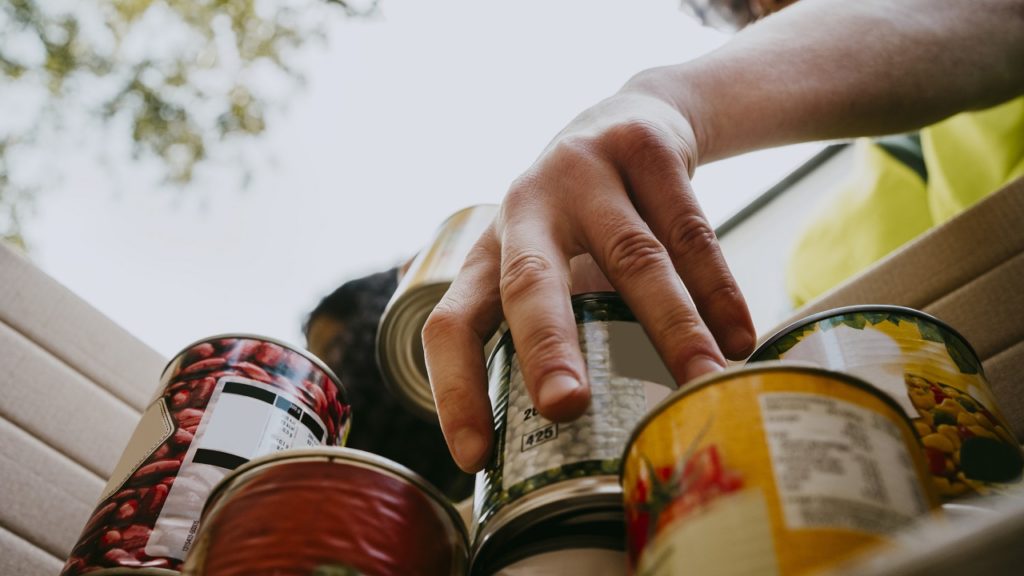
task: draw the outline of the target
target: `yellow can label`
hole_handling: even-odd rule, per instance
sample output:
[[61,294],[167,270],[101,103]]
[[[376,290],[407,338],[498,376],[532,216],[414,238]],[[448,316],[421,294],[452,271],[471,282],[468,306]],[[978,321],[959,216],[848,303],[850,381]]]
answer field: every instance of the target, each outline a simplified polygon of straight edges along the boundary
[[677,397],[639,431],[627,451],[623,479],[631,564],[637,573],[652,576],[686,573],[707,575],[790,574],[827,565],[877,543],[937,505],[925,483],[926,471],[908,423],[895,406],[872,392],[820,371],[749,369],[732,373]]

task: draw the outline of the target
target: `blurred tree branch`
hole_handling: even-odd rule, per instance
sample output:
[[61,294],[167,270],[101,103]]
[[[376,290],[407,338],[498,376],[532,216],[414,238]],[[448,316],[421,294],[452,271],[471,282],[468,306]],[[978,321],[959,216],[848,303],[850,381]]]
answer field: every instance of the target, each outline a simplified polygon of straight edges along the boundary
[[309,40],[324,38],[325,19],[308,14],[327,5],[352,18],[376,13],[377,0],[358,3],[343,0],[0,0],[0,106],[5,112],[0,117],[0,238],[24,246],[22,223],[40,186],[39,177],[22,170],[20,160],[28,150],[39,153],[72,115],[83,114],[98,121],[107,139],[128,138],[134,155],[158,159],[167,182],[181,186],[191,181],[196,167],[210,156],[211,150],[229,138],[257,136],[266,130],[267,97],[261,92],[266,86],[299,85],[304,78],[290,58]]

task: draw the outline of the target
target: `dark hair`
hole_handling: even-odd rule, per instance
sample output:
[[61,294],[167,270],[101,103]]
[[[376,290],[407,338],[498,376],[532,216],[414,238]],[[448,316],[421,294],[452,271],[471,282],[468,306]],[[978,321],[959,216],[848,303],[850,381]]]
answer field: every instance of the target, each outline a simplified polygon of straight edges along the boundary
[[334,346],[345,348],[335,363],[332,358],[325,358],[345,386],[352,406],[353,422],[346,445],[389,458],[419,473],[455,501],[470,496],[473,477],[460,471],[452,459],[437,423],[424,420],[405,409],[386,385],[376,361],[376,340],[379,321],[398,284],[398,272],[396,268],[346,282],[323,299],[309,315],[303,329],[308,341],[312,322],[319,317],[329,317],[339,321],[339,332],[331,336]]

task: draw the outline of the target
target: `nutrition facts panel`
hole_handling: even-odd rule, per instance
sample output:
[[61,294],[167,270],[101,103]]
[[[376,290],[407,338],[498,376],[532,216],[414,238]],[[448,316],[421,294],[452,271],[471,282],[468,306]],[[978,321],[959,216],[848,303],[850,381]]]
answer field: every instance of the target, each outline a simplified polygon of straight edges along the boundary
[[322,445],[325,437],[325,426],[318,416],[300,403],[298,399],[272,386],[253,380],[235,377],[226,377],[219,380],[196,431],[194,440],[173,483],[146,549],[152,556],[171,556],[183,560],[194,538],[204,500],[196,495],[209,492],[215,484],[232,470],[256,457],[287,449]]
[[773,470],[787,525],[791,528],[835,527],[872,533],[888,533],[906,524],[928,509],[907,445],[897,425],[884,415],[843,400],[817,394],[799,393],[767,393],[760,396],[761,413],[772,462]]
[[232,469],[254,457],[290,448],[316,446],[322,444],[326,429],[317,416],[297,402],[294,398],[284,396],[279,390],[258,382],[235,379],[224,379],[217,385],[220,390],[219,398],[215,393],[212,415],[197,432],[194,462]]

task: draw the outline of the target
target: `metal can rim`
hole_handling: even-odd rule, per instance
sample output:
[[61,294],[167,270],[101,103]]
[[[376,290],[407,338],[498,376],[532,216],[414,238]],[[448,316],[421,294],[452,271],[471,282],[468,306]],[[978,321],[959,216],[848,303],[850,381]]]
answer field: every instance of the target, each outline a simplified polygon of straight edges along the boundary
[[[482,552],[494,546],[495,537],[511,530],[513,534],[518,534],[522,529],[522,523],[535,524],[563,515],[576,512],[606,510],[610,511],[617,510],[621,515],[621,483],[614,474],[603,474],[569,479],[546,486],[523,496],[515,502],[507,505],[502,510],[505,514],[492,516],[475,534],[471,549],[471,565]],[[608,503],[607,507],[600,505],[606,499]],[[587,493],[591,488],[599,488]]]
[[621,457],[618,477],[621,484],[624,477],[626,460],[631,448],[640,435],[653,419],[661,414],[681,399],[699,390],[732,378],[738,375],[754,374],[764,372],[794,372],[824,376],[845,383],[869,393],[887,405],[906,425],[915,438],[919,437],[911,420],[902,407],[884,391],[863,379],[847,373],[826,369],[810,363],[789,361],[764,361],[749,365],[736,366],[697,378],[676,390],[662,400],[636,424],[626,443]]
[[959,339],[979,362],[980,367],[980,357],[969,341],[959,332],[949,324],[928,313],[910,307],[887,304],[859,304],[857,305],[843,306],[822,311],[797,320],[781,328],[757,347],[750,357],[755,358],[767,348],[773,345],[786,335],[799,328],[820,322],[827,318],[853,313],[874,312],[896,312],[924,319],[930,322]]
[[225,339],[245,339],[261,341],[280,346],[307,359],[328,376],[338,388],[344,402],[348,404],[348,393],[343,383],[330,367],[322,360],[307,350],[298,346],[276,338],[256,334],[239,332],[229,332],[201,338],[185,346],[172,356],[161,371],[160,380],[162,381],[166,375],[168,370],[178,358],[192,348],[200,344]]
[[332,462],[339,461],[353,463],[385,471],[418,488],[445,511],[465,547],[469,550],[469,539],[466,525],[450,500],[424,478],[414,471],[398,463],[381,456],[352,448],[340,447],[321,447],[317,448],[295,449],[268,454],[252,460],[240,466],[219,481],[211,490],[200,516],[200,525],[236,480],[247,473],[265,467],[272,467],[294,461],[317,461]]
[[[421,285],[390,300],[381,315],[375,339],[375,361],[383,377],[384,385],[399,402],[412,412],[429,421],[438,421],[429,382],[421,380],[421,375],[416,368],[410,349],[406,346],[394,346],[394,344],[406,344],[391,336],[399,335],[403,330],[397,319],[403,317],[399,313],[407,309],[419,312],[424,302],[432,303],[425,311],[428,316],[439,298],[434,298],[439,292],[443,295],[447,288],[447,283],[439,282]],[[417,313],[415,319],[426,315]],[[402,382],[416,384],[408,386]]]

